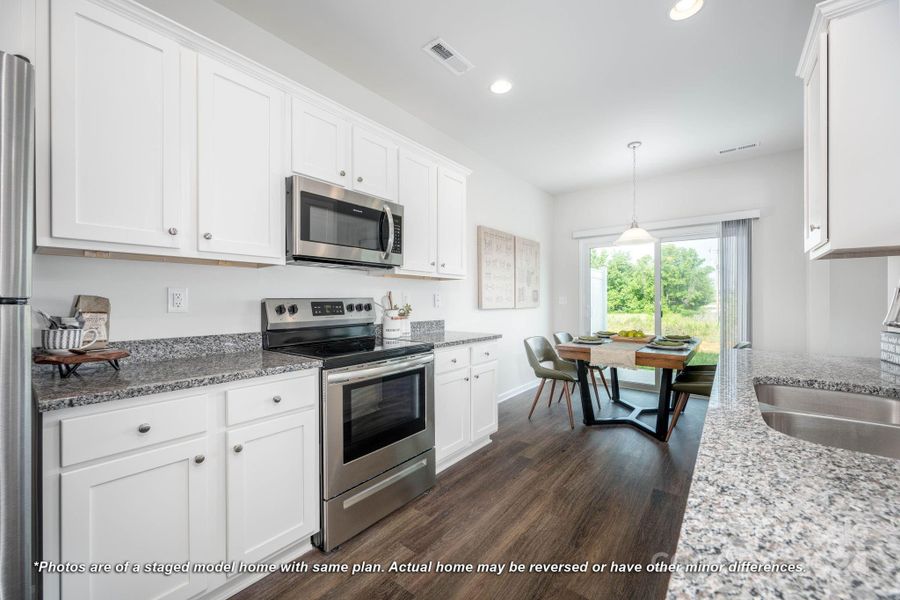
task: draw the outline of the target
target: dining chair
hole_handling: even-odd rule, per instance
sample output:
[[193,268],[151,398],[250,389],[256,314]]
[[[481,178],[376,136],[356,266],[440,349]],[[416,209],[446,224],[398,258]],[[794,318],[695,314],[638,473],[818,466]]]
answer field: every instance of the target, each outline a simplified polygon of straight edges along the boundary
[[672,390],[676,395],[676,400],[668,430],[665,439],[668,441],[675,427],[680,416],[685,410],[687,402],[691,395],[710,397],[715,375],[715,370],[710,371],[706,371],[692,372],[682,371],[672,384]]
[[574,419],[571,395],[569,384],[577,381],[577,371],[573,364],[560,358],[548,340],[542,336],[534,336],[524,340],[526,355],[536,377],[540,378],[541,382],[535,396],[528,417],[530,421],[545,384],[547,380],[551,380],[550,403],[552,401],[557,381],[562,382],[563,392],[566,398],[571,429],[574,429]]
[[[611,399],[611,394],[604,373],[606,366],[600,365],[588,365],[588,369],[597,400],[598,410],[600,409],[600,397],[595,376],[595,372],[599,373],[602,382],[609,398]],[[557,345],[574,341],[574,337],[568,332],[561,331],[554,333],[554,339]]]

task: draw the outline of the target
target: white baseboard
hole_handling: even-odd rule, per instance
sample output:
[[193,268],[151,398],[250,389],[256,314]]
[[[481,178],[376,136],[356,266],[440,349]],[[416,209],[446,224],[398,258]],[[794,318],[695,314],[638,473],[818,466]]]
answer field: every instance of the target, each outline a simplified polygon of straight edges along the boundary
[[536,388],[539,383],[540,379],[536,379],[506,391],[498,395],[498,403],[501,403],[511,398],[529,390]]

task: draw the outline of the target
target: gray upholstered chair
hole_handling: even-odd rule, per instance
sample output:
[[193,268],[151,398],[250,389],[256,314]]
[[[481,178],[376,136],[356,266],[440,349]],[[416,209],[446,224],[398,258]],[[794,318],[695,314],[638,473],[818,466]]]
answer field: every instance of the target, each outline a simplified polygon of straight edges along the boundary
[[577,374],[575,366],[570,362],[562,359],[558,356],[550,342],[542,336],[534,336],[524,340],[526,355],[536,377],[540,378],[541,382],[533,401],[528,417],[530,420],[547,380],[551,380],[550,402],[551,404],[557,381],[562,382],[563,392],[566,398],[571,429],[574,429],[574,419],[571,395],[569,384],[577,382]]
[[[602,382],[609,398],[611,397],[607,381],[604,374],[605,366],[597,365],[590,365],[588,371],[590,376],[597,400],[598,410],[600,409],[600,397],[596,381],[595,372],[599,374]],[[574,341],[574,337],[569,332],[556,332],[554,335],[554,339],[556,344],[568,343]]]

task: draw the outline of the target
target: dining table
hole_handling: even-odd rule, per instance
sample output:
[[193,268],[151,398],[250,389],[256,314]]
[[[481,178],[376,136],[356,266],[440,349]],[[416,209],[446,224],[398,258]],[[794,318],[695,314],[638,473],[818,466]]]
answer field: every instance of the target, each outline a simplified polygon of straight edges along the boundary
[[[559,357],[576,362],[584,426],[628,425],[633,427],[664,442],[666,438],[671,410],[672,382],[673,372],[683,370],[694,356],[700,343],[699,339],[695,338],[685,344],[685,348],[655,348],[642,344],[636,343],[635,366],[657,368],[661,372],[657,407],[638,407],[620,398],[618,371],[616,367],[610,367],[610,397],[612,402],[631,411],[627,416],[607,417],[596,417],[588,383],[588,371],[591,359],[591,349],[595,344],[572,342],[556,344]],[[638,419],[646,414],[654,414],[656,418],[654,427]]]

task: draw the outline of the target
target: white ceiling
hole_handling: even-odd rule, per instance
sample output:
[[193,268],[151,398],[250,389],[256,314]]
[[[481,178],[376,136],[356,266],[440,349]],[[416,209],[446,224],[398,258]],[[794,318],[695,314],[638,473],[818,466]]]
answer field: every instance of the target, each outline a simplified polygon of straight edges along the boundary
[[[639,174],[661,173],[801,147],[802,87],[793,74],[816,0],[707,0],[702,12],[687,21],[671,22],[667,12],[675,0],[455,0],[447,3],[428,0],[217,0],[224,5],[455,138],[543,190],[557,193],[629,178],[632,161],[626,143],[636,139],[645,142],[639,153]],[[467,75],[455,76],[420,50],[423,45],[439,36],[476,65]],[[762,148],[721,158],[717,150],[759,140]],[[503,97],[491,94],[487,87],[500,76],[514,82],[514,89]]]

